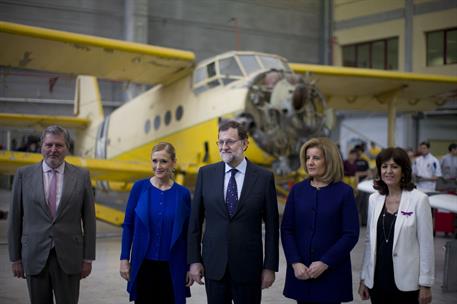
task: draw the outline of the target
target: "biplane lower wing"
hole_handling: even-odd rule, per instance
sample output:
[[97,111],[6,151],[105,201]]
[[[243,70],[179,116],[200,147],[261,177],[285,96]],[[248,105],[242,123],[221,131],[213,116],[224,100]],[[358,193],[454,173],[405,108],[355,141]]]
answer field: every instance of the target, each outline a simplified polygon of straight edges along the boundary
[[[84,158],[73,156],[67,156],[66,161],[77,166],[85,168],[89,170],[93,180],[100,181],[109,181],[132,182],[139,179],[147,177],[151,175],[151,166],[149,163],[129,161],[120,161]],[[37,153],[13,152],[9,151],[0,151],[0,174],[15,174],[16,169],[23,166],[34,164],[42,160],[42,155]]]

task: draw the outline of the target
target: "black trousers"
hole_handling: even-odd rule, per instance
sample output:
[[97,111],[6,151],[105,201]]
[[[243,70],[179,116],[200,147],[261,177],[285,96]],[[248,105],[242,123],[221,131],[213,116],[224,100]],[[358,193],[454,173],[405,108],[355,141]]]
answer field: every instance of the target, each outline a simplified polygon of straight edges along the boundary
[[370,299],[372,304],[382,304],[386,303],[393,304],[419,304],[418,296],[419,298],[419,290],[406,292],[398,290],[399,289],[393,290],[381,290],[375,287],[369,290]]
[[297,304],[339,304],[342,302],[309,302],[297,301]]
[[151,304],[155,303],[160,304],[174,304],[174,296],[171,276],[168,262],[164,261],[144,260],[140,268],[137,279],[137,298],[135,301],[136,304]]
[[231,304],[233,299],[234,304],[261,304],[261,274],[259,273],[258,281],[250,283],[241,283],[233,280],[227,268],[224,277],[220,280],[215,280],[205,279],[206,292],[208,304]]

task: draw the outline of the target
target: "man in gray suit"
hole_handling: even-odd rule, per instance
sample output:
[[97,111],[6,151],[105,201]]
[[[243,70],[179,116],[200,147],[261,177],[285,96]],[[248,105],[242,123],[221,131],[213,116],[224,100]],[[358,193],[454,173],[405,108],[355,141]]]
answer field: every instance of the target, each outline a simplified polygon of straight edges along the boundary
[[65,162],[65,158],[68,153],[71,140],[68,131],[58,126],[50,126],[44,130],[41,139],[41,152],[43,156],[43,161],[37,164],[18,169],[15,178],[8,222],[8,242],[10,259],[12,263],[12,271],[15,277],[26,278],[30,297],[32,303],[53,303],[53,293],[57,304],[70,304],[78,302],[79,294],[80,279],[87,277],[90,273],[92,268],[91,262],[95,259],[95,244],[96,224],[93,193],[88,172]]
[[[199,170],[191,211],[188,234],[188,260],[192,279],[202,285],[202,278],[205,277],[206,291],[209,304],[229,303],[242,304],[261,304],[261,289],[268,288],[273,284],[278,266],[278,241],[279,235],[277,199],[273,174],[247,160],[243,154],[248,146],[247,131],[235,120],[220,124],[217,144],[223,161],[203,167]],[[265,245],[262,244],[262,221],[265,225]],[[203,224],[205,220],[206,224],[203,234]]]

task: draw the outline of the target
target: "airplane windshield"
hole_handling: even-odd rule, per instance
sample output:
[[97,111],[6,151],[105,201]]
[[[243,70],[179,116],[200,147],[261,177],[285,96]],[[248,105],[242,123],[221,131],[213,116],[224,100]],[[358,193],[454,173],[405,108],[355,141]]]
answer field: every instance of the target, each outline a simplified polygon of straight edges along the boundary
[[261,68],[259,64],[254,55],[239,55],[239,58],[242,64],[244,69],[248,75],[249,75],[261,69]]
[[290,69],[279,59],[274,57],[268,56],[259,56],[260,60],[261,58],[262,63],[266,69],[275,69],[288,71]]
[[231,75],[238,76],[242,76],[242,73],[240,68],[234,57],[229,57],[227,58],[221,59],[219,62],[220,74],[223,76]]
[[222,56],[216,59],[196,68],[193,75],[193,91],[197,94],[199,94],[210,89],[221,85],[224,86],[260,71],[273,69],[286,71],[290,71],[287,63],[278,57],[255,53],[250,54],[246,52],[247,53],[237,53],[222,57]]
[[202,81],[206,78],[207,73],[206,72],[206,67],[200,67],[194,71],[193,78],[193,83],[198,83]]

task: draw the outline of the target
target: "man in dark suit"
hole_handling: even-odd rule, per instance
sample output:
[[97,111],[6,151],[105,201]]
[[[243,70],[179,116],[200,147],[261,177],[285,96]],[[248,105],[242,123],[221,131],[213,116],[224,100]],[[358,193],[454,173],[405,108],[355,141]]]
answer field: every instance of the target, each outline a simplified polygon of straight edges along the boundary
[[[273,174],[251,163],[245,158],[244,153],[248,146],[247,132],[237,121],[228,121],[220,125],[217,144],[223,161],[218,163],[202,167],[199,172],[191,212],[188,234],[188,261],[192,278],[199,284],[203,284],[202,280],[205,276],[206,291],[209,304],[231,303],[242,304],[255,304],[261,302],[261,289],[270,287],[275,280],[275,273],[278,269],[278,218],[277,199]],[[265,256],[263,259],[262,234],[262,220],[265,224]],[[204,219],[206,221],[204,235],[202,240],[202,228]]]
[[8,227],[8,242],[10,259],[12,263],[12,270],[15,277],[26,278],[30,297],[32,303],[53,303],[53,293],[57,304],[70,304],[78,302],[79,294],[80,279],[87,277],[90,273],[92,268],[91,263],[95,258],[95,236],[96,225],[93,193],[88,172],[65,162],[71,140],[68,131],[58,126],[50,126],[44,130],[41,139],[41,152],[43,156],[43,161],[35,165],[19,168],[16,173],[13,188],[13,196],[10,208]]

